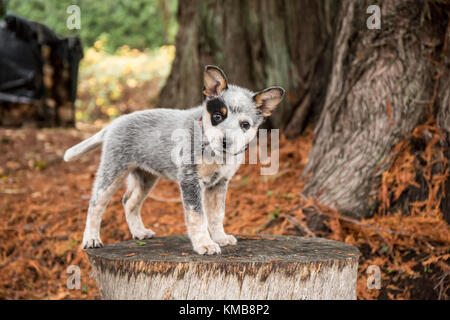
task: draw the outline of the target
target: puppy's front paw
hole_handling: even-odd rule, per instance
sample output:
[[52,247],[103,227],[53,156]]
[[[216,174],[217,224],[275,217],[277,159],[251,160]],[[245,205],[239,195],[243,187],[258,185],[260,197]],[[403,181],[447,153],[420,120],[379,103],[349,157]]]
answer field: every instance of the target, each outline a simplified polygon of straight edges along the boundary
[[210,241],[195,245],[194,246],[194,251],[201,255],[207,254],[208,255],[216,254],[220,254],[221,252],[219,245],[217,243]]
[[154,237],[156,233],[149,229],[143,228],[144,229],[137,230],[133,232],[132,231],[133,239],[140,240],[149,239]]
[[95,248],[99,248],[103,247],[103,246],[102,242],[100,238],[87,238],[89,239],[84,239],[82,245],[83,249]]
[[237,243],[237,239],[232,235],[223,234],[223,235],[215,237],[213,237],[213,240],[218,244],[221,246],[235,245]]

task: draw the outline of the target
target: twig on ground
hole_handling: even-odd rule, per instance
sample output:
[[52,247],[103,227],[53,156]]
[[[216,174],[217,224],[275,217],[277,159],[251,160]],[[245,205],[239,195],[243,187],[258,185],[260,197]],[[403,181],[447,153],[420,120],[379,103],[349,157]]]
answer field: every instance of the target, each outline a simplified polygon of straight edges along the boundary
[[26,189],[0,189],[0,193],[5,194],[21,194],[26,192]]
[[274,219],[271,218],[269,219],[257,229],[256,228],[256,233],[259,233],[269,227],[273,224],[278,220],[278,217]]
[[[318,214],[332,218],[338,219],[347,222],[358,225],[362,227],[368,228],[373,230],[388,244],[385,238],[380,232],[385,232],[391,235],[396,235],[414,238],[423,241],[430,240],[426,237],[420,236],[415,234],[399,232],[394,230],[389,229],[375,226],[371,224],[361,222],[355,219],[349,217],[343,216],[337,213],[332,214],[326,213],[319,209],[316,205],[312,204],[311,207],[316,210]],[[297,208],[290,210],[293,211],[305,208],[301,203]],[[300,193],[300,195],[303,199],[308,200],[304,195]]]
[[435,287],[434,286],[434,290],[437,290],[438,286],[439,288],[438,300],[440,300],[443,298],[444,290],[444,280],[450,275],[450,271],[446,271],[438,278],[439,280]]
[[[344,221],[359,225],[360,226],[369,228],[375,231],[380,238],[386,243],[388,244],[389,243],[381,233],[381,231],[385,231],[389,233],[393,232],[391,231],[393,230],[387,229],[383,230],[377,227],[370,224],[364,223],[352,218],[340,215],[336,213],[334,214],[330,214],[326,213],[319,209],[316,205],[312,204],[311,206],[318,214],[332,218],[338,219]],[[304,196],[301,192],[300,195],[304,200],[308,200],[305,195]],[[305,209],[304,208],[300,203],[299,208]]]
[[283,214],[279,216],[285,218],[289,221],[296,227],[308,235],[314,238],[317,236],[309,229],[307,225],[303,223],[294,217],[294,216],[286,214]]

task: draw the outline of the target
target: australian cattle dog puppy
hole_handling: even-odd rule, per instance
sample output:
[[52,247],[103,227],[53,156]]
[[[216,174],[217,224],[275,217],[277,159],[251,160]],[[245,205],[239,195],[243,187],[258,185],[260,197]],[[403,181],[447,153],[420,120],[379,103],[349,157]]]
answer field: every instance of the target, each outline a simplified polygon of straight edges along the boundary
[[67,150],[64,156],[65,161],[70,161],[102,145],[101,161],[97,173],[89,206],[82,246],[86,248],[101,247],[100,230],[101,220],[110,199],[126,178],[127,190],[123,198],[126,219],[132,236],[136,239],[145,239],[153,237],[155,233],[144,226],[140,212],[142,204],[160,177],[171,179],[179,184],[184,208],[187,231],[195,252],[199,254],[211,254],[220,253],[220,246],[232,245],[236,244],[236,238],[224,232],[223,223],[227,185],[243,161],[246,148],[251,140],[256,136],[258,128],[280,102],[285,94],[281,87],[271,87],[257,93],[229,84],[223,71],[214,66],[207,66],[204,71],[203,103],[199,106],[188,110],[156,109],[135,112],[118,118],[100,132]]

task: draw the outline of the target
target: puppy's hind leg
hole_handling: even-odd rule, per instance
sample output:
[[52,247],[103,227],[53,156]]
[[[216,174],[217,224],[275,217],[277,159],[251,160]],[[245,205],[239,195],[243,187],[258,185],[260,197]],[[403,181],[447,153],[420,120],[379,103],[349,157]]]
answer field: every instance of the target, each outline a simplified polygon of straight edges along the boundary
[[82,245],[84,249],[102,247],[103,245],[100,236],[100,230],[102,217],[109,202],[112,196],[121,185],[127,173],[127,170],[115,170],[111,171],[105,170],[104,166],[100,165],[94,185],[92,197],[90,201]]
[[123,205],[125,210],[126,218],[130,231],[134,239],[139,239],[139,240],[151,238],[156,234],[152,230],[145,228],[141,216],[141,207],[145,199],[148,195],[157,181],[158,177],[139,169],[134,169],[129,175],[127,181],[127,190],[122,200]]

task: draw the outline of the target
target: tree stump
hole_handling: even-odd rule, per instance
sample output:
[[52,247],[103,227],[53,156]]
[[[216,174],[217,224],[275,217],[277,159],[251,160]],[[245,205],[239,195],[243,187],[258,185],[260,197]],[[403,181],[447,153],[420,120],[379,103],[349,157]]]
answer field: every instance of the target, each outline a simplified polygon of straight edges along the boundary
[[268,299],[356,299],[356,286],[359,252],[356,247],[327,239],[298,237],[294,236],[240,235],[236,246],[222,247],[222,255],[200,256],[193,252],[189,239],[185,236],[175,236],[161,237],[143,241],[128,241],[110,245],[97,249],[89,249],[87,252],[103,299],[187,299],[191,300],[216,299],[247,299],[251,300]]

